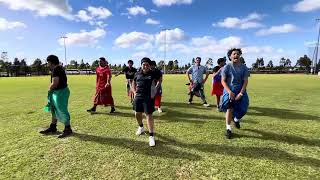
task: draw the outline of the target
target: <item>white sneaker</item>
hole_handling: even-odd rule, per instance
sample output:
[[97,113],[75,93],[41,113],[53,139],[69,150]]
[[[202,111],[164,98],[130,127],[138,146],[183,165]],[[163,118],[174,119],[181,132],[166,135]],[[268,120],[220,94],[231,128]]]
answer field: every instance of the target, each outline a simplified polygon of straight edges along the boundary
[[143,132],[144,134],[144,127],[141,127],[139,126],[136,132],[137,137],[138,136],[142,134]]
[[209,107],[211,105],[207,103],[206,103],[202,105],[205,107]]
[[234,117],[234,122],[240,122],[242,120],[240,119],[236,119],[238,118]]
[[155,145],[155,140],[154,136],[149,136],[149,145],[150,147],[154,147]]
[[161,108],[158,108],[158,112],[161,113],[163,112]]

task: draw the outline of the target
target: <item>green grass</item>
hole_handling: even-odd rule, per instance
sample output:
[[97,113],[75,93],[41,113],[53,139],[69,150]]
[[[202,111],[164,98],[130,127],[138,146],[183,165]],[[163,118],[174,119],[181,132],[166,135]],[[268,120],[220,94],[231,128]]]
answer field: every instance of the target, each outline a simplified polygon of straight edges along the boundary
[[[44,113],[43,108],[46,103],[46,96],[50,77],[9,78],[0,78],[0,179],[150,179],[284,179],[320,179],[320,78],[315,76],[299,75],[254,75],[250,77],[248,89],[250,100],[250,106],[248,114],[244,117],[241,130],[233,129],[235,136],[233,140],[226,140],[224,136],[225,126],[223,113],[219,113],[213,108],[205,108],[201,106],[200,100],[196,99],[196,105],[186,106],[187,96],[186,77],[178,75],[164,76],[164,95],[163,100],[165,113],[161,114],[155,113],[156,136],[157,144],[155,148],[148,147],[148,136],[134,136],[137,126],[129,100],[126,96],[123,76],[112,78],[113,94],[118,112],[113,115],[109,115],[110,108],[98,107],[98,114],[90,115],[85,110],[92,106],[92,96],[95,90],[95,76],[69,76],[69,85],[71,92],[69,108],[72,119],[72,126],[75,133],[72,137],[58,140],[56,135],[44,136],[37,132],[50,124],[50,114]],[[206,88],[207,99],[210,104],[214,104],[216,98],[209,96],[210,86],[208,81]],[[58,129],[62,132],[63,126],[59,123]]]

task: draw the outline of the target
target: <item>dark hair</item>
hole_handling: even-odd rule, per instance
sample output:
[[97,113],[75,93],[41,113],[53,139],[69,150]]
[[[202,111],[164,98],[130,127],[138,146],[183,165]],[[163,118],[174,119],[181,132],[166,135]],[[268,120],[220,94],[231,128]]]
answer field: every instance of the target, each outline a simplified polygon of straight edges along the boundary
[[150,64],[152,66],[156,66],[156,62],[155,61],[151,61]]
[[106,62],[106,59],[104,57],[100,57],[99,60],[101,60],[105,62]]
[[201,57],[196,57],[196,61],[198,58],[201,62]]
[[145,62],[147,62],[150,66],[151,60],[147,57],[145,57],[141,59],[141,64]]
[[129,63],[134,64],[132,60],[128,60],[128,65]]
[[59,58],[55,55],[49,55],[46,60],[54,65],[58,65],[59,63]]
[[217,64],[219,64],[223,62],[226,62],[225,56],[224,58],[220,58],[217,60]]
[[241,56],[242,54],[242,50],[239,48],[230,48],[232,49],[228,50],[227,55],[229,60],[231,61],[230,57],[233,51],[238,51]]

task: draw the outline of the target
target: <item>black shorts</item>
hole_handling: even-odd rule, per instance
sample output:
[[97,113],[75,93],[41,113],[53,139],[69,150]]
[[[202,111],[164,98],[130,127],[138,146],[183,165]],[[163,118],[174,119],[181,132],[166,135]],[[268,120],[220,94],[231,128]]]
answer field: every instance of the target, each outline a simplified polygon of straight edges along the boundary
[[133,109],[137,112],[144,112],[146,114],[151,114],[155,111],[154,104],[154,99],[147,99],[135,98],[133,106]]

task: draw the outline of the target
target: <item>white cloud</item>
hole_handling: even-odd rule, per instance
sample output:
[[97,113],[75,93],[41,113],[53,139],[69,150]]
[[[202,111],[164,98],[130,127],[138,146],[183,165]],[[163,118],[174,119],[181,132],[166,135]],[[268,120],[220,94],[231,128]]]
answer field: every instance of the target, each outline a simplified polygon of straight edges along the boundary
[[151,42],[147,42],[141,45],[136,47],[137,50],[149,50],[153,48],[153,46]]
[[131,16],[136,16],[140,14],[142,15],[146,15],[147,13],[147,12],[144,7],[136,6],[135,7],[127,8],[128,12],[128,14],[133,15]]
[[[197,38],[193,38],[192,41],[192,45],[194,45],[190,47],[190,52],[192,52],[195,54],[205,54],[210,56],[216,54],[223,54],[229,49],[232,47],[241,47],[243,43],[241,38],[236,36],[231,36],[221,39],[217,41],[212,37],[210,36],[203,36],[205,37]],[[197,44],[197,45],[195,44],[196,42]]]
[[27,27],[24,23],[17,21],[10,22],[3,18],[0,18],[0,31],[3,30],[13,29],[18,28],[25,28]]
[[300,12],[308,12],[318,10],[320,9],[320,0],[302,0],[300,1],[294,5],[293,6],[293,11]]
[[153,35],[141,32],[139,32],[133,31],[135,32],[125,33],[124,33],[117,38],[116,37],[115,44],[115,45],[121,48],[127,48],[137,46],[150,42],[154,39],[154,37]]
[[263,57],[265,65],[271,60],[273,60],[273,64],[276,65],[278,65],[280,58],[283,57],[291,59],[293,65],[295,59],[293,58],[296,54],[296,52],[294,51],[284,50],[281,48],[275,48],[271,46],[267,45],[269,46],[247,46],[242,48],[243,54],[244,57],[247,65],[250,66],[251,66],[251,64],[255,62],[256,58],[260,58]]
[[170,6],[176,4],[190,4],[194,1],[192,0],[153,0],[153,3],[157,6]]
[[149,18],[144,22],[147,24],[155,25],[159,25],[160,23],[160,21],[154,20],[150,18]]
[[256,13],[251,13],[246,17],[242,19],[241,19],[237,17],[228,17],[224,19],[224,20],[217,23],[214,23],[211,25],[215,26],[229,28],[247,29],[252,28],[256,28],[263,27],[263,24],[262,24],[258,21],[262,20],[263,15]]
[[295,25],[291,24],[282,24],[284,25],[274,26],[273,26],[267,29],[262,29],[257,32],[256,31],[256,35],[263,36],[273,34],[286,33],[295,32],[299,30]]
[[90,16],[86,13],[88,12],[84,10],[79,10],[77,15],[74,16],[80,19],[79,20],[86,22],[90,21],[94,18]]
[[[87,32],[89,31],[82,30],[78,33],[67,33],[66,36],[67,37],[66,41],[66,45],[71,46],[95,46],[93,45],[97,44],[98,40],[102,38],[106,35],[106,31],[105,30],[100,28],[95,28],[97,29]],[[64,43],[63,39],[59,39],[58,41],[60,45],[63,45]]]
[[91,16],[95,17],[99,19],[105,19],[111,16],[112,14],[107,8],[101,7],[95,7],[89,6],[88,9],[89,13],[90,11]]
[[306,47],[316,47],[317,43],[317,41],[308,41],[304,43]]
[[192,38],[192,45],[197,46],[207,46],[211,44],[215,44],[216,42],[214,38],[210,36],[204,36],[199,38]]
[[185,34],[183,30],[178,28],[174,28],[176,29],[170,29],[165,31],[165,30],[162,31],[156,35],[156,39],[157,43],[164,43],[165,37],[167,43],[176,43],[178,42],[187,40],[188,38]]
[[10,9],[15,10],[27,10],[34,11],[40,16],[61,16],[67,19],[73,19],[72,15],[71,14],[72,9],[68,2],[68,0],[0,0],[0,3],[7,5]]
[[142,58],[147,56],[148,54],[148,53],[144,51],[139,51],[141,52],[137,52],[132,55],[133,57],[138,58]]
[[153,9],[149,10],[154,13],[158,13],[158,10]]
[[99,21],[95,22],[95,24],[96,25],[101,28],[103,28],[107,26],[107,24],[106,24],[102,21]]
[[94,7],[90,6],[85,10],[79,10],[77,15],[75,15],[76,20],[85,22],[89,22],[89,24],[93,26],[97,26],[101,28],[103,28],[107,25],[102,21],[98,19],[105,19],[111,16],[112,16],[112,14],[108,9],[101,7]]

